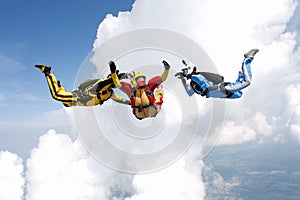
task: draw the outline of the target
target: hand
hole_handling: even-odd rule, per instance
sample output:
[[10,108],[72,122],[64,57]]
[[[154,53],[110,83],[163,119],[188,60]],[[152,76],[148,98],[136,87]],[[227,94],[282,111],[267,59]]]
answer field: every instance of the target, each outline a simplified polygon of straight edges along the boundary
[[185,84],[186,86],[186,82],[185,75],[181,72],[179,72],[175,74],[175,77],[180,78],[178,79],[182,79],[181,80],[184,86]]
[[110,61],[109,64],[111,73],[116,73],[116,66],[114,62],[112,61]]
[[126,73],[118,73],[118,69],[117,71],[118,77],[120,80],[125,79],[127,79],[128,78]]
[[135,72],[133,71],[129,71],[131,72],[126,73],[127,77],[129,80],[133,80],[134,78]]
[[185,74],[182,72],[178,72],[175,74],[175,78],[176,77],[180,79],[185,77]]
[[170,65],[164,60],[162,62],[164,66],[165,70],[166,70],[170,69]]

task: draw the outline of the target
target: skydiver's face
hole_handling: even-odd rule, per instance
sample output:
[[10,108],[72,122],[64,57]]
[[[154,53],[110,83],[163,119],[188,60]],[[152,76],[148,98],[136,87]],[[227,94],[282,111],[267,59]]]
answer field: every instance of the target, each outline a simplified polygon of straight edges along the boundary
[[137,84],[137,87],[140,88],[141,88],[145,87],[146,83],[146,78],[144,76],[140,76],[135,79]]

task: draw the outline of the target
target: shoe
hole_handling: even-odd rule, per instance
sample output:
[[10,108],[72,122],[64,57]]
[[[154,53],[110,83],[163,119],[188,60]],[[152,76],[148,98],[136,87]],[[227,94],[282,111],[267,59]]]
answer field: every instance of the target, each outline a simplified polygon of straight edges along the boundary
[[35,67],[39,69],[40,69],[40,71],[46,75],[49,75],[51,71],[51,67],[49,66],[48,66],[41,64],[36,64]]
[[260,50],[257,49],[253,49],[248,52],[244,54],[244,57],[247,58],[253,58],[255,54]]
[[164,60],[162,62],[164,66],[165,70],[166,70],[170,69],[170,65]]

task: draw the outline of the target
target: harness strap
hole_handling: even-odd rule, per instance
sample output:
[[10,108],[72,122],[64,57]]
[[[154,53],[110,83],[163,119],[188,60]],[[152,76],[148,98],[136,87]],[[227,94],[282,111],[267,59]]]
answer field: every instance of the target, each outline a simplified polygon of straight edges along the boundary
[[97,95],[97,97],[99,101],[100,105],[102,105],[103,104],[105,100],[102,100],[101,95],[104,95],[108,93],[109,92],[111,92],[111,94],[109,98],[112,96],[112,89],[107,89],[109,90],[100,91],[96,93]]
[[[143,109],[147,108],[154,105],[155,109],[157,115],[157,106],[155,104],[155,98],[153,93],[150,89],[148,85],[146,85],[144,90],[145,90],[147,96],[149,101],[149,103],[150,104],[146,105],[135,106],[135,100],[136,92],[136,88],[133,88],[133,91],[131,95],[130,100],[131,106],[133,110],[133,113],[136,117],[135,109],[138,109],[138,112],[143,112]],[[138,116],[137,118],[139,119]],[[145,113],[144,114],[145,116]]]
[[136,88],[133,88],[133,91],[130,98],[131,103],[131,107],[133,108],[137,108],[141,107],[143,108],[141,109],[146,108],[154,104],[155,100],[153,92],[151,91],[148,85],[146,85],[145,90],[147,96],[150,103],[147,105],[141,106],[143,105],[139,106],[135,106],[135,100],[136,92]]

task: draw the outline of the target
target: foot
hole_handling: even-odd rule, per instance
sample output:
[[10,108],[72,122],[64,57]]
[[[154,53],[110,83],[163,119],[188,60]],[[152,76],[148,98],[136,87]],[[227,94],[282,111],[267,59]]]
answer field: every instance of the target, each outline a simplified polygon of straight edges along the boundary
[[164,60],[162,62],[164,66],[164,67],[166,70],[170,69],[170,65]]
[[39,69],[40,69],[40,71],[46,75],[49,75],[51,71],[51,67],[49,66],[48,66],[41,64],[36,64],[35,67]]
[[247,58],[253,58],[255,54],[260,50],[257,49],[253,49],[248,52],[244,54],[244,57]]

